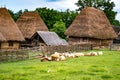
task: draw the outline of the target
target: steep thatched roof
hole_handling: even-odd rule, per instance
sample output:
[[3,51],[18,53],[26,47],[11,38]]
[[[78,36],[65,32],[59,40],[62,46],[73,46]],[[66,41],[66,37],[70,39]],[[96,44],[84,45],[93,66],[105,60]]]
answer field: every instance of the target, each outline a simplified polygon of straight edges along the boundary
[[111,25],[103,11],[96,9],[92,7],[85,7],[75,19],[73,22],[66,31],[65,34],[65,35],[77,37],[86,37],[100,39],[112,39],[116,37],[117,37],[117,36]]
[[22,34],[14,21],[9,13],[6,8],[0,8],[0,32],[2,36],[1,38],[5,37],[4,38],[3,40],[6,39],[8,41],[24,41],[23,35]]
[[6,41],[6,40],[1,33],[0,31],[0,41]]
[[55,32],[43,31],[37,31],[33,36],[32,38],[34,38],[34,36],[38,34],[42,39],[45,43],[45,44],[50,45],[68,45],[68,42],[67,44],[66,40],[60,38]]
[[25,38],[26,38],[30,39],[33,34],[37,31],[48,31],[48,28],[47,27],[37,12],[33,11],[29,12],[27,12],[23,13],[20,17],[16,22],[24,37]]

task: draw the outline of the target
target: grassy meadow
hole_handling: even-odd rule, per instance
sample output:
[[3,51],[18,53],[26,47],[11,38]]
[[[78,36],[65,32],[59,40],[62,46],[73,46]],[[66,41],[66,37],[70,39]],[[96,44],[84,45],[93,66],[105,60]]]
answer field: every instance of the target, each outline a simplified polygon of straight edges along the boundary
[[[105,53],[101,56],[85,56],[72,59],[68,58],[66,61],[62,61],[56,62],[58,61],[48,62],[42,62],[38,59],[33,59],[22,61],[14,62],[10,62],[0,63],[0,80],[120,80],[120,51],[115,51],[103,50],[103,53]],[[87,52],[89,52],[88,50]]]

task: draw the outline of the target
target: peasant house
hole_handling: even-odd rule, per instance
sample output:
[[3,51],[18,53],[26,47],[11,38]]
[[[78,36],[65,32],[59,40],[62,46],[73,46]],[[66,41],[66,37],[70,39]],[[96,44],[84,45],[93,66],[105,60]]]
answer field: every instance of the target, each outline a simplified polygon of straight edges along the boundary
[[107,46],[113,42],[113,39],[117,37],[117,36],[111,25],[104,12],[98,9],[96,9],[92,7],[86,7],[80,12],[81,13],[77,15],[75,19],[72,23],[68,28],[65,33],[65,36],[66,34],[69,38],[68,42],[71,44],[89,43],[93,44],[95,46]]
[[28,12],[24,12],[16,22],[25,39],[26,41],[21,45],[24,46],[30,46],[28,47],[33,46],[32,43],[31,38],[35,32],[36,33],[38,31],[49,31],[47,27],[39,15],[38,12],[32,11]]
[[0,8],[0,50],[11,50],[15,49],[15,50],[20,48],[20,44],[23,40],[24,42],[24,38],[21,32],[18,27],[14,21],[6,8]]

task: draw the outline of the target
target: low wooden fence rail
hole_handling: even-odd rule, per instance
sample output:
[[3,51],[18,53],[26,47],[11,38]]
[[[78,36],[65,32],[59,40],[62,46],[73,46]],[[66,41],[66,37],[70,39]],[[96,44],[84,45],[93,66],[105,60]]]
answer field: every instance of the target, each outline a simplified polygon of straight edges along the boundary
[[29,54],[28,54],[27,50],[22,50],[18,51],[0,51],[0,62],[12,61],[16,61],[28,59],[29,58]]
[[92,45],[90,44],[77,44],[75,45],[66,45],[52,46],[41,46],[41,52],[44,54],[48,54],[49,55],[54,53],[55,52],[61,52],[59,53],[68,52],[77,52],[87,50],[91,50],[92,49]]
[[120,50],[120,44],[111,44],[109,49],[112,50]]

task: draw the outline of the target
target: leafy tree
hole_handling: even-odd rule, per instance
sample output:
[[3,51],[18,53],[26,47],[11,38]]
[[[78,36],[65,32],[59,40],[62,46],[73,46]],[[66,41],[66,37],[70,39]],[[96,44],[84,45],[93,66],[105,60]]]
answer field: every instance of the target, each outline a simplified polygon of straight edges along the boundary
[[54,23],[52,30],[51,28],[50,31],[53,31],[57,33],[60,37],[65,39],[66,37],[64,34],[64,33],[66,29],[65,24],[61,19],[60,21],[56,21],[55,25]]
[[39,14],[49,29],[53,28],[53,24],[55,24],[55,22],[59,20],[61,18],[59,14],[58,15],[59,12],[55,10],[51,9],[49,9],[45,7],[46,8],[36,8],[36,12],[37,10]]
[[70,11],[68,8],[66,11],[62,12],[60,12],[62,17],[63,22],[65,22],[66,26],[66,28],[68,28],[75,18],[78,14],[78,12],[76,11]]
[[85,6],[94,7],[100,9],[104,11],[111,24],[116,25],[120,25],[119,21],[115,19],[115,17],[117,13],[118,12],[113,11],[113,9],[115,6],[114,2],[113,2],[110,0],[77,0],[79,1],[75,4],[80,8],[77,10],[82,10]]
[[15,19],[15,16],[13,11],[8,9],[8,11],[13,19]]
[[37,10],[39,14],[42,18],[45,23],[49,29],[52,29],[54,24],[55,24],[57,20],[58,22],[61,18],[63,22],[65,22],[66,27],[70,27],[69,26],[72,22],[78,13],[76,12],[78,11],[71,11],[68,9],[65,11],[59,11],[51,9],[44,7],[46,8],[36,8],[36,12]]

